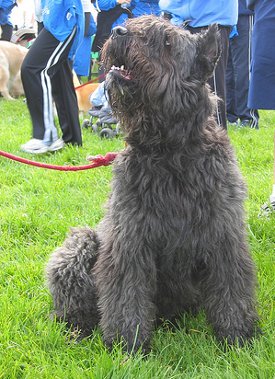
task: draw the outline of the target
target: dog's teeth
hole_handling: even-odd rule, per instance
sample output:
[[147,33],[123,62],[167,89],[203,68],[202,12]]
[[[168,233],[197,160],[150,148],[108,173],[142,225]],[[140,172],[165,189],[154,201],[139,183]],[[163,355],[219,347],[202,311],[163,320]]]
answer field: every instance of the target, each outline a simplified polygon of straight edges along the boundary
[[[114,65],[112,65],[111,70],[119,70],[124,69],[124,66],[119,67]],[[123,68],[122,69],[122,67],[123,67]]]
[[124,70],[124,65],[121,65],[120,69],[123,70]]

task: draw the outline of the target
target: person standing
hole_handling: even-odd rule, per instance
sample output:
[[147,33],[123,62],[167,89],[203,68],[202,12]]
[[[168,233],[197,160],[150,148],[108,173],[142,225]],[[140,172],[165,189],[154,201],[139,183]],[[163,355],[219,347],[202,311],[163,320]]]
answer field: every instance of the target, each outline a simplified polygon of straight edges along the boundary
[[92,40],[92,36],[94,36],[96,32],[96,25],[95,21],[91,12],[87,13],[85,11],[85,24],[84,37],[81,42],[76,52],[75,58],[73,64],[73,68],[78,78],[80,83],[82,82],[82,77],[88,77],[90,73],[91,65],[91,54]]
[[[72,63],[77,47],[84,35],[84,11],[90,12],[90,0],[62,0],[58,1],[48,0],[41,0],[44,27],[40,32],[30,49],[23,62],[21,70],[21,77],[32,122],[33,130],[33,139],[21,146],[21,150],[28,153],[39,154],[62,149],[66,143],[82,146],[82,139],[77,101],[72,76]],[[58,133],[54,122],[53,107],[53,98],[56,106],[60,127],[62,131],[62,138],[58,138]]]
[[[158,0],[96,0],[96,9],[98,10],[97,23],[97,31],[93,42],[92,49],[93,52],[98,52],[100,58],[100,52],[103,45],[110,35],[111,31],[114,27],[122,25],[126,22],[128,18],[138,17],[142,15],[148,14],[152,14],[159,15],[160,11],[158,4]],[[99,71],[99,77],[101,77],[100,81],[103,81],[104,72],[104,68],[100,66]]]
[[[271,110],[275,110],[275,46],[273,37],[275,34],[275,4],[274,0],[247,0],[248,8],[254,10],[254,25],[252,37],[252,53],[251,74],[248,98],[248,107],[253,108]],[[273,174],[273,185],[271,194],[268,203],[263,206],[261,209],[267,213],[271,212],[275,212],[275,132],[274,134],[274,151]]]
[[132,13],[130,8],[131,0],[97,0],[95,6],[98,12],[97,19],[97,29],[95,37],[93,42],[92,49],[93,52],[98,52],[99,54],[105,41],[107,40],[111,33],[112,28],[119,25],[123,24],[129,17],[132,17]]
[[214,70],[213,77],[209,79],[209,83],[213,91],[218,97],[215,116],[219,126],[227,129],[226,110],[226,91],[225,76],[228,56],[229,36],[232,26],[237,25],[238,11],[238,0],[207,0],[160,0],[159,4],[160,8],[163,12],[165,17],[171,20],[171,22],[187,29],[192,33],[198,33],[208,28],[209,25],[217,23],[221,39],[222,50],[220,58]]
[[15,5],[16,7],[16,0],[0,0],[0,24],[2,32],[1,35],[0,40],[10,41],[12,36],[13,30],[13,26],[11,20],[11,12]]
[[226,74],[226,82],[227,118],[228,122],[237,124],[241,127],[247,126],[258,129],[258,125],[259,115],[257,109],[251,109],[247,107],[250,74],[251,54],[251,40],[254,18],[253,12],[246,7],[246,0],[239,0],[238,21],[236,28],[234,28],[234,33],[231,32],[229,43],[229,50]]

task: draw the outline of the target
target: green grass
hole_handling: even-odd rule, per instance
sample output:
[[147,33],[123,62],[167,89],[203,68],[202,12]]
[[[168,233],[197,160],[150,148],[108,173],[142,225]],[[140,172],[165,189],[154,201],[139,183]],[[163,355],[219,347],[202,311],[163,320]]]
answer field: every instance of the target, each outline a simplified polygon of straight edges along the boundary
[[[0,351],[0,378],[55,378],[59,379],[82,378],[142,378],[170,379],[175,378],[217,379],[250,378],[268,379],[275,378],[275,306],[274,302],[275,284],[274,262],[275,242],[275,215],[260,220],[257,216],[261,205],[265,202],[270,194],[272,184],[273,134],[275,123],[275,112],[261,112],[260,130],[229,128],[229,134],[236,151],[240,166],[247,183],[249,196],[246,203],[249,239],[252,253],[257,266],[259,284],[258,293],[259,312],[264,335],[248,346],[224,349],[217,343],[203,313],[196,317],[182,317],[179,330],[172,330],[165,326],[154,333],[152,351],[146,360],[139,355],[127,359],[118,346],[111,354],[104,348],[99,330],[90,338],[78,343],[68,338],[64,325],[53,322],[48,318],[53,306],[44,279],[44,269],[50,253],[61,244],[70,226],[96,225],[103,215],[105,202],[110,189],[111,167],[105,167],[79,172],[66,172],[52,171],[28,166],[0,157]],[[22,100],[7,102],[0,98],[0,149],[15,154],[30,158],[27,154],[20,153],[20,145],[30,138],[31,128],[27,110]],[[89,130],[83,130],[84,148],[67,147],[60,152],[31,158],[44,162],[58,164],[87,164],[85,156],[121,150],[124,145],[122,139],[101,140]]]

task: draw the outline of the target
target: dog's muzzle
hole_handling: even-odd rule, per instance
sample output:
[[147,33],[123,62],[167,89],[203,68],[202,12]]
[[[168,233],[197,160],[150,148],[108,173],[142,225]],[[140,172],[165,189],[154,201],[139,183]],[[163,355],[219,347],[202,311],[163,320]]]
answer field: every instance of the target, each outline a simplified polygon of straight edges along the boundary
[[121,37],[127,35],[128,32],[127,29],[121,26],[118,26],[113,28],[111,34],[111,38],[114,39],[118,37]]

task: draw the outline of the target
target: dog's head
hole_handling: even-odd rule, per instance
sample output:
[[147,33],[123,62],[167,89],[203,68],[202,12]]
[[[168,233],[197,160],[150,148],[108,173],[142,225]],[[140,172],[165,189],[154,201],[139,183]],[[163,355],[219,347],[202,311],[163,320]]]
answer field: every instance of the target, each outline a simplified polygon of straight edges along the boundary
[[124,27],[118,27],[113,30],[111,36],[104,45],[102,52],[102,58],[105,68],[108,73],[106,83],[112,107],[118,118],[126,116],[135,118],[140,111],[146,117],[160,113],[172,117],[182,117],[189,107],[193,110],[201,87],[205,86],[206,81],[212,74],[220,53],[219,36],[215,25],[210,27],[205,33],[194,35],[185,30],[173,25],[169,22],[154,16],[144,16],[139,18],[129,20]]

